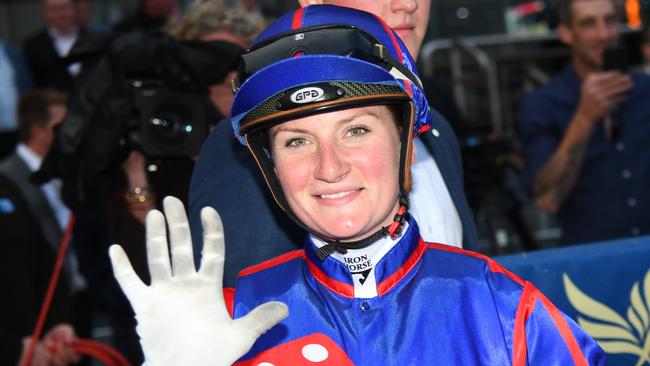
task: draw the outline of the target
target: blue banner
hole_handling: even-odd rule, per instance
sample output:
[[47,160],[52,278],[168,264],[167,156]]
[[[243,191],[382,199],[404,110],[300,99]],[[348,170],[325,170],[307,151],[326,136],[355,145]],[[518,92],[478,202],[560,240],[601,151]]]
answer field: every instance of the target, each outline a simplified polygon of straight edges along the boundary
[[579,323],[601,346],[607,354],[607,366],[622,365],[650,366],[650,236],[643,237],[589,244],[510,255],[493,257],[495,260],[522,278],[533,283],[559,308]]

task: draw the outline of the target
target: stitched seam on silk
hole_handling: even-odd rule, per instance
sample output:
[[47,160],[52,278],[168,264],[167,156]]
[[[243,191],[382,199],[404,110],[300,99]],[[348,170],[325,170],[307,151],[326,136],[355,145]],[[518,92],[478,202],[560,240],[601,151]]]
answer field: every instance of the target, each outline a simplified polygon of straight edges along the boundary
[[428,247],[432,249],[447,251],[469,256],[480,259],[488,263],[489,267],[492,272],[502,273],[512,280],[521,285],[524,286],[525,282],[520,278],[505,268],[495,261],[484,255],[474,252],[465,250],[455,247],[447,245],[434,243],[427,243]]
[[251,266],[239,272],[238,278],[250,275],[269,268],[279,265],[298,258],[303,258],[305,255],[303,250],[297,250],[290,252],[263,262],[256,265]]
[[525,366],[527,357],[527,342],[525,328],[526,323],[534,307],[536,300],[532,291],[534,288],[529,282],[525,282],[522,294],[517,308],[514,326],[513,337],[512,354],[514,366]]
[[322,285],[341,296],[348,298],[354,298],[354,288],[350,285],[336,280],[328,276],[318,267],[314,264],[305,256],[304,259],[307,265],[309,270],[312,274],[315,279]]
[[409,257],[405,263],[396,271],[385,280],[380,283],[377,287],[377,291],[379,296],[383,296],[385,294],[398,284],[419,262],[424,253],[427,247],[421,237],[416,249]]
[[544,306],[544,307],[551,317],[566,345],[576,366],[589,366],[588,363],[569,326],[562,314],[549,299],[544,296],[539,290],[531,286],[534,293],[535,297],[539,299]]

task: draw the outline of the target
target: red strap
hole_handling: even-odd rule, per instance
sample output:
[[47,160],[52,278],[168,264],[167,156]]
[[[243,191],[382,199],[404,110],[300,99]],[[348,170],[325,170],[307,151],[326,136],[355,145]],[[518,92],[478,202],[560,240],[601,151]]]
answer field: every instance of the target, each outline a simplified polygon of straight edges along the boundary
[[30,366],[32,360],[36,345],[41,336],[46,318],[53,298],[63,265],[65,256],[73,230],[75,219],[74,215],[71,214],[66,228],[60,243],[59,250],[55,263],[53,271],[42,306],[39,313],[37,321],[32,336],[32,341],[29,346],[22,364],[20,366]]
[[[27,366],[31,364],[35,347],[42,333],[44,325],[56,288],[63,266],[65,255],[67,251],[74,227],[75,219],[74,215],[70,215],[69,220],[60,243],[59,250],[45,297],[41,308],[38,317],[29,347],[23,360],[22,366]],[[75,341],[72,345],[73,349],[79,354],[93,357],[102,362],[107,366],[131,366],[128,360],[116,350],[108,346],[92,340],[82,339]]]
[[93,340],[87,339],[81,339],[75,342],[74,342],[72,346],[75,351],[80,354],[90,356],[102,362],[107,366],[131,366],[131,364],[123,355],[113,348],[109,346]]

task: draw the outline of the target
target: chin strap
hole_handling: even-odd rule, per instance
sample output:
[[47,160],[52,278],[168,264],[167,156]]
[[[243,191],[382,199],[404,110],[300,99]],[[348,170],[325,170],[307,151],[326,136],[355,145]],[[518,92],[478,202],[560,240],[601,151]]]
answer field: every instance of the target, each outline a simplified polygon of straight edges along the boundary
[[335,252],[342,254],[346,254],[349,249],[361,249],[369,246],[381,239],[389,235],[393,239],[398,237],[401,233],[409,216],[408,211],[408,202],[406,197],[403,193],[400,197],[400,206],[391,224],[383,227],[376,232],[366,238],[351,242],[342,242],[338,240],[332,241],[326,241],[327,244],[320,248],[316,253],[317,258],[321,261],[323,261],[328,257]]

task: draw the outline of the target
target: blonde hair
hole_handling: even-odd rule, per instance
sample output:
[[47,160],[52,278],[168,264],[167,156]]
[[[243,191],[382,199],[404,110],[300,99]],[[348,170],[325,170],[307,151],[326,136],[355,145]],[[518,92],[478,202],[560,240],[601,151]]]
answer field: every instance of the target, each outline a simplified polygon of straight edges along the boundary
[[219,31],[225,31],[231,33],[245,43],[250,44],[257,35],[263,30],[267,23],[263,16],[259,12],[247,10],[240,1],[218,0],[195,0],[187,12],[176,21],[168,25],[167,29],[168,33],[180,40],[199,40],[203,37]]

